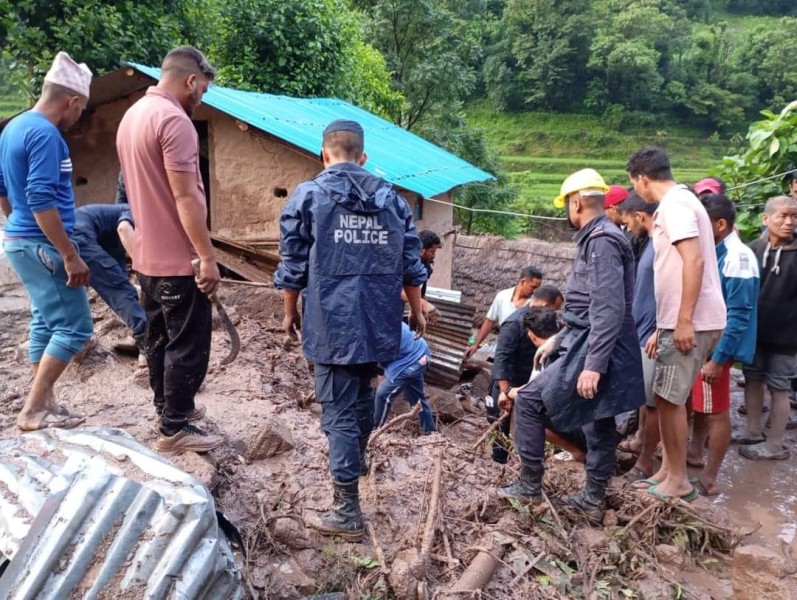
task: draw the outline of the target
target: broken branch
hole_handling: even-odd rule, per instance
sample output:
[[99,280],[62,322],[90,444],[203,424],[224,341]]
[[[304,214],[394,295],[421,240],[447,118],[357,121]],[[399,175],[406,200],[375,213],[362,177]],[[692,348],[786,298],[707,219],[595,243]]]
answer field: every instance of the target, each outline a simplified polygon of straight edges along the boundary
[[418,402],[409,413],[402,414],[394,418],[383,426],[376,430],[369,440],[367,446],[368,448],[372,447],[375,442],[375,440],[388,430],[394,428],[399,424],[415,417],[420,413],[421,409],[420,401]]
[[442,473],[443,452],[438,450],[435,457],[431,495],[427,513],[427,517],[421,547],[420,562],[424,567],[428,565],[434,539],[436,521],[439,510],[439,503]]
[[371,523],[367,520],[366,524],[366,528],[377,556],[377,559],[380,564],[380,571],[385,574],[389,573],[385,555],[376,535],[375,529]]
[[502,411],[498,419],[490,425],[490,426],[479,438],[473,445],[471,448],[471,452],[476,452],[479,448],[490,435],[500,427],[504,420],[509,417],[509,413],[505,411]]

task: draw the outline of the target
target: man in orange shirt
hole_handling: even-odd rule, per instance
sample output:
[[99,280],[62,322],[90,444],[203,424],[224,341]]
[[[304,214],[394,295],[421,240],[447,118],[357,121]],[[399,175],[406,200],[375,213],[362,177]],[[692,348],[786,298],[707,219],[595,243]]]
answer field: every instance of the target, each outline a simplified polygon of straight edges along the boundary
[[[211,305],[206,294],[213,292],[221,279],[206,223],[207,211],[205,193],[199,170],[198,139],[191,117],[215,75],[215,71],[201,52],[191,47],[180,47],[169,52],[163,61],[160,81],[129,109],[121,121],[117,135],[117,147],[131,210],[136,223],[136,236],[132,252],[133,268],[138,274],[148,323],[145,338],[145,349],[156,410],[159,417],[159,436],[154,449],[164,452],[205,452],[220,446],[224,440],[219,436],[207,435],[191,423],[203,417],[206,408],[195,406],[194,398],[207,372],[211,338]],[[200,261],[200,276],[195,281],[191,262],[197,256]]]

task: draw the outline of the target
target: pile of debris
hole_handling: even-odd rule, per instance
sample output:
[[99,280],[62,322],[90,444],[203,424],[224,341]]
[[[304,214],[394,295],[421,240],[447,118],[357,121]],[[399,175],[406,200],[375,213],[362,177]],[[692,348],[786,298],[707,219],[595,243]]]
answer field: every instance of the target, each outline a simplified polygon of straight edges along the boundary
[[[417,421],[404,405],[406,417],[371,437],[372,469],[361,482],[362,504],[370,534],[359,544],[321,537],[309,525],[331,501],[325,438],[318,425],[319,405],[313,401],[314,378],[299,348],[281,333],[281,297],[267,288],[224,289],[221,296],[240,334],[243,350],[233,365],[221,366],[227,344],[222,330],[215,331],[211,368],[197,401],[207,406],[207,418],[199,427],[225,435],[226,444],[206,457],[187,454],[173,459],[176,465],[201,480],[212,493],[218,509],[239,528],[243,539],[239,560],[244,593],[251,598],[300,598],[339,591],[355,598],[468,598],[480,593],[489,598],[661,598],[688,587],[681,580],[681,569],[707,565],[729,581],[728,553],[738,541],[734,532],[702,499],[691,505],[657,503],[614,482],[610,491],[611,510],[603,524],[589,526],[583,518],[560,509],[555,499],[583,484],[582,466],[553,461],[544,481],[552,505],[542,512],[497,500],[492,490],[518,476],[515,467],[495,464],[488,455],[487,423],[479,408],[485,382],[478,380],[458,392],[429,388],[439,422],[439,432],[421,438]],[[81,365],[71,366],[58,390],[59,399],[86,411],[91,426],[122,428],[145,446],[155,442],[150,391],[134,360],[116,357],[108,348],[125,333],[103,305],[93,305],[99,340]],[[12,418],[30,377],[26,366],[7,351],[0,367],[9,375],[0,408],[0,430],[5,438],[17,437]],[[0,313],[1,318],[25,322],[25,314]]]

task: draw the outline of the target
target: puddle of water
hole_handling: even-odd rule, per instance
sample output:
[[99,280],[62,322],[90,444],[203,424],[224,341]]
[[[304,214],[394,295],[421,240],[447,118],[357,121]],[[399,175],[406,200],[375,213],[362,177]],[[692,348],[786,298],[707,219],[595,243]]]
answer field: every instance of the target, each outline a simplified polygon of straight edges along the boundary
[[[760,529],[746,539],[744,543],[753,543],[779,550],[784,543],[796,550],[795,539],[797,531],[797,456],[797,431],[788,431],[784,443],[792,451],[792,458],[784,461],[753,461],[743,458],[738,452],[738,446],[732,444],[726,456],[718,481],[722,493],[712,501],[715,505],[726,509],[733,523],[744,530],[750,530],[761,524]],[[732,420],[735,430],[744,426],[744,417],[738,414],[736,407],[743,404],[743,390],[732,384]]]

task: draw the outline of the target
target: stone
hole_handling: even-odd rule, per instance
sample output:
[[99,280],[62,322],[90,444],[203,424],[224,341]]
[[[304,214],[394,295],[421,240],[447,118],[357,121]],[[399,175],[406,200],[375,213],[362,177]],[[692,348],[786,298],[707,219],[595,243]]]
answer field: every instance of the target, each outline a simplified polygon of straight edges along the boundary
[[307,575],[293,558],[288,558],[285,560],[274,560],[269,563],[269,570],[273,578],[275,578],[289,585],[302,594],[312,594],[316,589],[316,584],[315,580]]
[[779,553],[773,550],[755,545],[738,547],[734,552],[732,567],[732,584],[735,600],[797,600],[797,580],[791,574],[794,570],[794,566]]
[[653,575],[649,574],[638,582],[636,593],[636,597],[640,600],[660,600],[673,597],[673,586],[667,582]]
[[170,459],[178,465],[183,470],[203,483],[209,489],[213,490],[218,481],[218,469],[206,456],[191,452],[186,452],[182,454],[170,456]]
[[272,415],[267,418],[247,444],[246,459],[249,461],[259,460],[275,456],[292,450],[295,446],[290,430],[284,422],[277,417]]
[[665,566],[674,568],[678,570],[683,569],[686,565],[686,554],[683,548],[675,545],[660,544],[654,547],[655,554],[659,562]]
[[462,419],[466,414],[456,394],[451,391],[431,386],[426,386],[426,392],[430,405],[438,420],[444,423],[450,423]]
[[275,520],[271,527],[271,533],[274,539],[292,549],[298,550],[323,547],[324,543],[323,538],[316,532],[304,526],[304,524],[295,519],[286,517],[280,517]]
[[418,562],[419,558],[418,552],[415,548],[411,548],[400,551],[395,557],[391,565],[388,580],[397,600],[415,600],[417,597],[417,587],[418,581],[413,571]]

